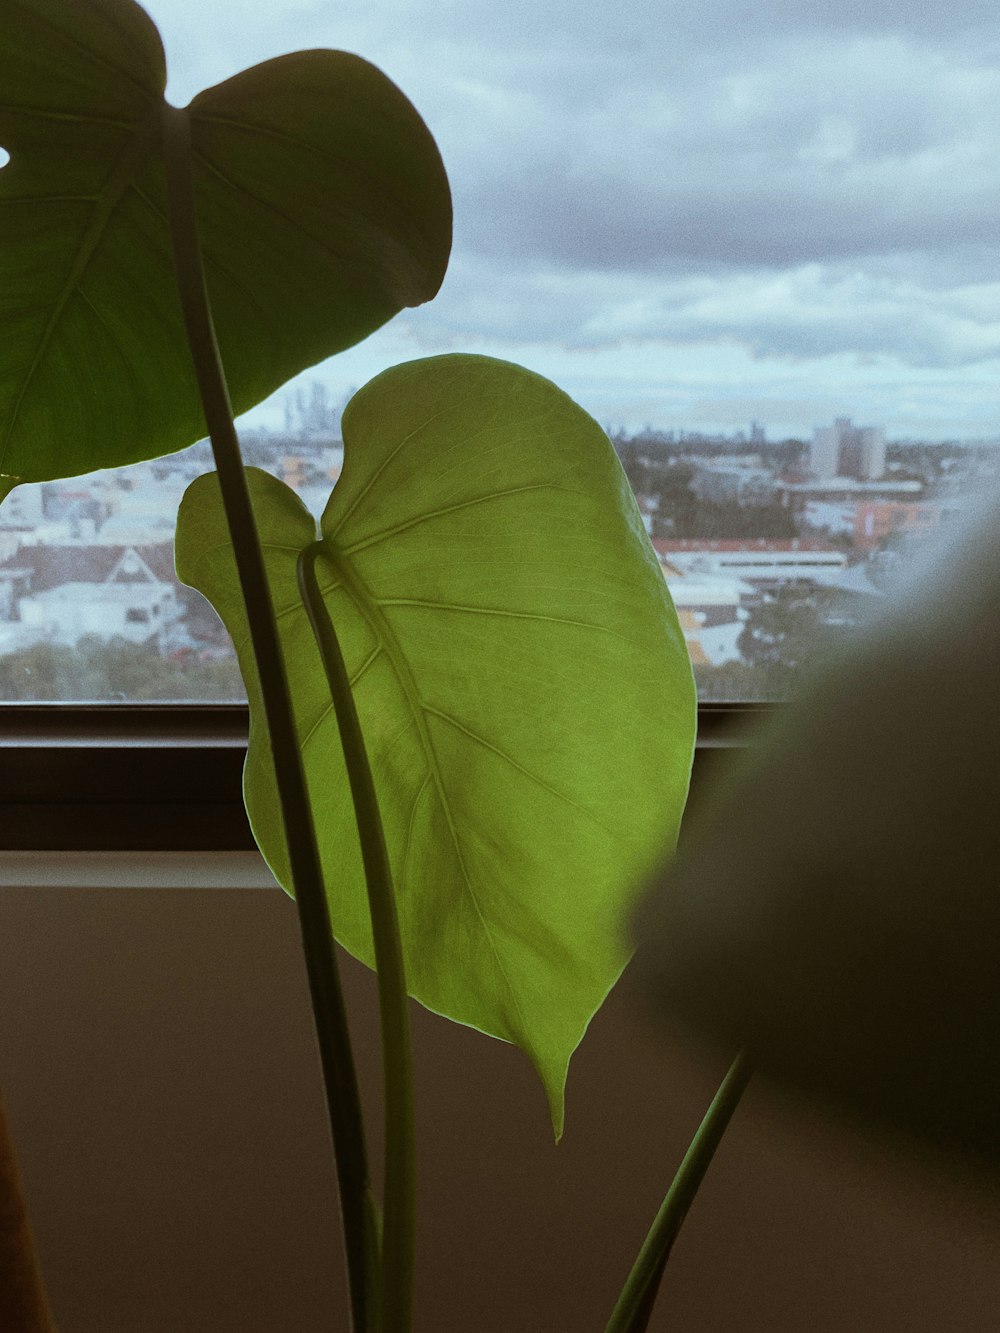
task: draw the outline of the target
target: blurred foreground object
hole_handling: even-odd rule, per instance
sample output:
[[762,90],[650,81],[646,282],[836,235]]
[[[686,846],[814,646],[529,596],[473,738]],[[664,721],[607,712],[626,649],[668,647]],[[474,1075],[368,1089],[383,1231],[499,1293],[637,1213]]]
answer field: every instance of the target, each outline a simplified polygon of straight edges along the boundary
[[912,579],[887,617],[873,625],[774,720],[728,782],[699,810],[682,840],[680,855],[658,879],[640,914],[638,966],[645,972],[659,1007],[731,1047],[746,1046],[760,1071],[825,1099],[964,1165],[996,1165],[1000,1158],[1000,508],[995,504]]
[[18,1170],[10,1137],[4,1106],[0,1099],[0,1328],[7,1333],[54,1333],[43,1288]]

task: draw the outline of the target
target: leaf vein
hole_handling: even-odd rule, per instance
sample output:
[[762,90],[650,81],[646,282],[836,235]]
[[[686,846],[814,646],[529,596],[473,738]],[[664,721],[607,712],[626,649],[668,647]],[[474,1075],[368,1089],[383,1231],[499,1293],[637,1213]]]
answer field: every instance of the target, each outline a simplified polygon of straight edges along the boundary
[[431,705],[424,703],[423,708],[426,713],[438,718],[458,731],[483,748],[500,758],[530,781],[579,813],[610,837],[614,833],[592,811],[585,807],[538,775],[533,773],[502,748],[473,731],[455,717]]
[[332,541],[326,553],[341,573],[343,583],[382,646],[398,680],[408,704],[448,828],[462,880],[506,987],[525,1042],[530,1046],[528,1035],[530,1029],[526,1023],[520,1001],[476,894],[447,791],[436,748],[430,734],[419,693],[405,657],[392,628],[361,576],[348,562],[341,559]]
[[[271,315],[251,291],[244,286],[220,261],[215,255],[202,248],[203,260],[207,269],[213,269],[239,294],[248,305],[256,310],[262,324],[268,327],[271,323]],[[132,189],[147,206],[165,225],[169,229],[171,225],[167,214],[133,181],[131,185]],[[210,297],[215,294],[210,291]]]
[[263,198],[245,186],[229,178],[202,153],[195,150],[193,155],[201,165],[233,192],[240,194],[281,221],[307,239],[329,258],[335,261],[338,265],[356,267],[360,262],[357,256],[350,256],[337,251],[328,243],[317,237],[300,222],[270,201]]
[[[135,368],[129,358],[120,340],[101,313],[79,284],[76,289],[76,294],[89,309],[109,338],[125,369],[127,378],[134,392],[137,388],[137,378]],[[136,401],[141,401],[141,396],[135,391]]]
[[[334,703],[331,698],[324,706],[319,715],[302,739],[301,746],[304,750],[321,724],[334,710]],[[353,675],[349,677],[349,686],[353,689],[382,651],[381,645],[379,643]]]
[[95,205],[90,221],[84,230],[65,281],[55,301],[6,422],[0,447],[0,470],[4,466],[14,429],[30,387],[49,348],[56,329],[72,293],[78,287],[83,275],[128,187],[130,177],[152,145],[148,127],[139,127],[136,135],[128,140]]
[[[431,780],[431,773],[429,768],[417,790],[412,803],[407,824],[407,831],[401,863],[401,872],[397,881],[399,894],[405,894],[408,880],[409,864],[413,841],[413,835],[418,805],[423,794]],[[397,908],[402,908],[403,903],[397,903]]]
[[5,0],[8,6],[12,5],[24,11],[29,21],[44,27],[54,34],[56,38],[81,55],[92,65],[106,71],[110,71],[141,93],[144,99],[149,103],[153,100],[149,90],[129,71],[105,59],[91,48],[77,41],[57,23],[27,7],[19,0]]
[[350,555],[379,543],[384,540],[443,516],[495,500],[536,491],[555,491],[573,494],[569,489],[552,484],[545,483],[518,487],[502,491],[497,491],[430,511],[385,529],[342,548],[344,555]]
[[333,163],[347,175],[364,182],[373,190],[391,202],[402,213],[406,212],[406,202],[392,192],[375,176],[364,170],[360,163],[317,146],[303,139],[268,126],[259,125],[225,116],[206,114],[195,105],[192,109],[193,119],[198,123],[216,125],[269,139],[292,146],[300,151],[304,150],[326,164]]
[[349,683],[352,689],[354,688],[377,658],[382,651],[382,644],[379,642],[366,659],[353,675],[349,679]]
[[[351,501],[330,535],[335,537],[387,468],[406,445],[437,420],[455,409],[449,404],[437,411],[406,434],[393,448],[364,485],[358,495]],[[470,394],[465,402],[474,401],[476,395]],[[336,498],[336,488],[333,496]]]
[[100,125],[127,130],[132,127],[132,122],[122,119],[78,113],[54,111],[50,109],[22,104],[0,104],[0,114],[5,113],[27,116],[40,119],[63,122]]
[[586,621],[540,613],[442,602],[427,599],[405,598],[385,598],[377,600],[380,606],[411,607],[519,620],[536,621],[584,629],[610,635],[624,640],[624,636],[609,627]]

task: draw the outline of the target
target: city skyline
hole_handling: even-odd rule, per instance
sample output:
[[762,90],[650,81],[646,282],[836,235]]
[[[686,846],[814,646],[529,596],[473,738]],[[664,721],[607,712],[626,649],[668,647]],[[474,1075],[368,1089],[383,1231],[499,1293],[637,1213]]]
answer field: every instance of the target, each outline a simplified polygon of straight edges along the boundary
[[[313,370],[304,372],[257,409],[240,418],[241,429],[254,433],[261,429],[274,438],[318,429],[311,420],[318,411],[328,423],[320,429],[339,431],[340,414],[352,395],[353,387],[344,392],[338,392]],[[807,429],[785,431],[757,418],[739,419],[730,424],[704,426],[683,420],[661,421],[645,420],[638,426],[619,421],[605,420],[600,423],[609,435],[635,436],[647,433],[663,435],[674,441],[700,438],[726,440],[737,443],[774,445],[796,440],[811,449],[818,433],[830,428],[830,417],[825,422],[815,418]],[[989,436],[960,439],[944,436],[890,434],[883,422],[876,421],[855,427],[861,431],[877,431],[882,437],[882,448],[894,444],[953,444],[959,447],[1000,447],[1000,432]],[[843,411],[832,418],[835,427],[841,422],[851,426],[857,412]]]

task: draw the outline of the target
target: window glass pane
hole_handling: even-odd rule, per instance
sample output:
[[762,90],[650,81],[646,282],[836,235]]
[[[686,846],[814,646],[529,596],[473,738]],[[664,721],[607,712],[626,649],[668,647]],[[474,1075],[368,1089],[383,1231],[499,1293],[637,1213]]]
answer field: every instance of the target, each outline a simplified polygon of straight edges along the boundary
[[[700,5],[519,0],[370,0],[362,6],[277,0],[234,9],[222,0],[149,0],[167,48],[173,102],[272,54],[319,45],[354,50],[379,64],[412,98],[438,139],[455,192],[455,252],[442,294],[429,306],[405,313],[359,347],[309,372],[241,422],[249,460],[277,470],[318,514],[340,465],[339,412],[350,391],[393,362],[449,350],[477,351],[518,361],[556,380],[606,426],[625,465],[681,615],[704,699],[778,698],[792,688],[797,667],[890,593],[894,571],[998,472],[996,387],[1000,380],[993,165],[1000,112],[1000,43],[993,8],[972,0],[951,7],[762,3],[710,0]],[[171,540],[177,504],[189,479],[212,464],[201,444],[176,457],[122,471],[16,490],[0,509],[0,699],[231,699],[242,693],[231,652],[211,611],[173,578]]]

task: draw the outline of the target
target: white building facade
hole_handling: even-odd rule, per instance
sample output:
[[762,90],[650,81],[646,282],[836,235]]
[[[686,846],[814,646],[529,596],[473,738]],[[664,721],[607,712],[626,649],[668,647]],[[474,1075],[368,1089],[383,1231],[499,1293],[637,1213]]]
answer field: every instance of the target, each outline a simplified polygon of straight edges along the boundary
[[884,476],[886,460],[886,441],[884,428],[875,426],[855,427],[850,418],[836,418],[833,426],[815,428],[810,448],[809,463],[810,471],[816,480],[828,481],[838,477],[848,477],[864,481],[876,480]]
[[30,641],[44,641],[74,646],[84,637],[92,635],[105,639],[117,637],[136,644],[154,640],[159,647],[169,637],[183,614],[174,586],[157,578],[138,552],[129,548],[102,582],[72,581],[22,597],[19,603],[19,614],[23,637]]

